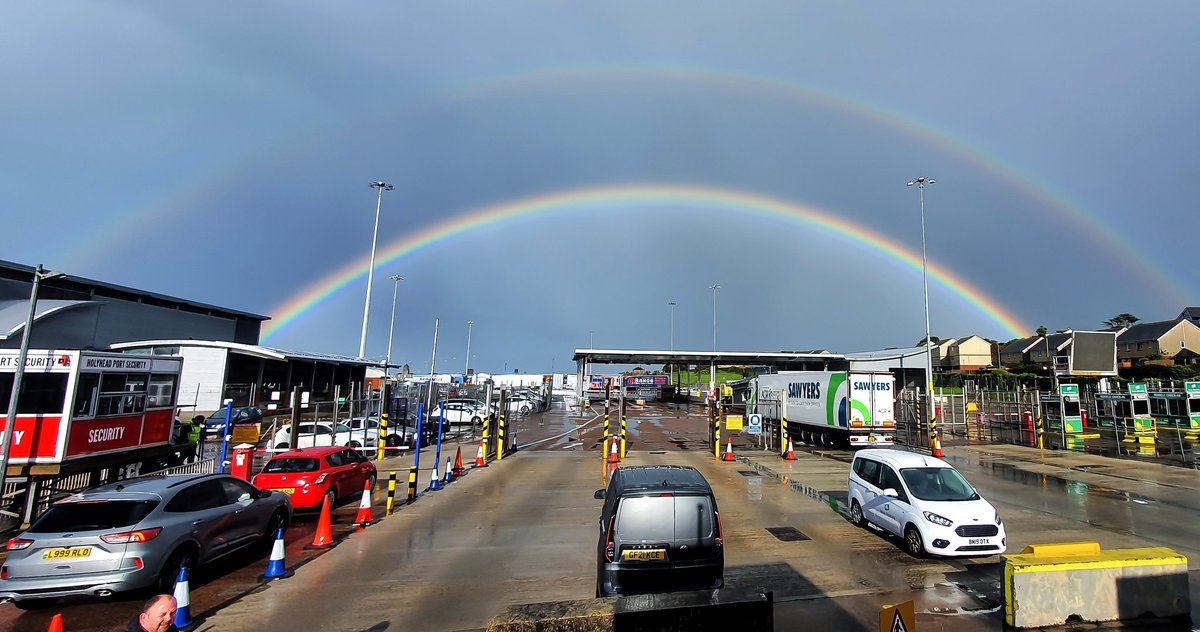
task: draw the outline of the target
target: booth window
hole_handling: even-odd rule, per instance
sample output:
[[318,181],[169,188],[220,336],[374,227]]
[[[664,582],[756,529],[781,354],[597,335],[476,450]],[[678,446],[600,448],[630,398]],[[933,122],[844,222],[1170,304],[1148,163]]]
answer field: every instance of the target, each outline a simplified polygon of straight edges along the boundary
[[99,393],[100,373],[80,373],[77,379],[76,392],[74,406],[74,417],[91,417],[96,415],[96,406]]
[[97,415],[139,414],[145,410],[148,375],[143,374],[106,373],[102,377]]
[[174,404],[175,397],[176,376],[172,374],[156,374],[150,376],[148,391],[147,408],[153,408],[172,407]]
[[[22,378],[21,394],[17,403],[17,414],[62,414],[66,395],[67,373],[25,373]],[[10,400],[15,379],[15,375],[11,373],[0,374],[0,401],[4,402],[5,408]]]

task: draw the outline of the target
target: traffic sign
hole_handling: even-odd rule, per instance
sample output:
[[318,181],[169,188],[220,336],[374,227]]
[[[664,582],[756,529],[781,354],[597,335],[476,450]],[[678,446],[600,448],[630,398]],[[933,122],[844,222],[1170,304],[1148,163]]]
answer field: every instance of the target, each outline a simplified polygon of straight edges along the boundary
[[885,605],[880,609],[879,628],[880,632],[916,632],[915,615],[915,603],[913,599],[896,605]]
[[747,416],[747,432],[750,434],[761,434],[762,430],[762,415],[755,413]]

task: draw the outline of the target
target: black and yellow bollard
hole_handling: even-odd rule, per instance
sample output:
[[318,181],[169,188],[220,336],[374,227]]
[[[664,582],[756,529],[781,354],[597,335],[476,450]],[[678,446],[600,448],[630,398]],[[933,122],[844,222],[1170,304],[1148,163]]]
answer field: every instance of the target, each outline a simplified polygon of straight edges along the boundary
[[786,426],[787,424],[785,417],[781,417],[780,424],[780,456],[785,458],[788,450],[788,440],[789,438]]
[[393,470],[389,472],[389,477],[388,481],[385,511],[385,515],[389,516],[393,513],[394,507],[394,501],[397,479],[397,472]]
[[388,414],[386,411],[381,413],[380,419],[379,434],[377,442],[377,453],[376,457],[377,461],[383,460],[385,456],[386,437],[388,422]]
[[1043,418],[1040,414],[1036,420],[1036,434],[1037,446],[1040,450],[1044,448],[1044,422]]
[[621,399],[620,422],[620,437],[619,456],[623,462],[626,456],[627,436],[627,406],[625,400]]
[[407,503],[413,503],[417,498],[417,478],[418,474],[417,465],[410,466],[408,484]]
[[720,429],[720,416],[714,407],[713,421],[714,455],[717,460],[721,460]]
[[[496,460],[499,461],[504,458],[507,430],[507,413],[502,407],[499,416],[499,421],[497,431],[497,437]],[[502,397],[502,402],[505,400]]]

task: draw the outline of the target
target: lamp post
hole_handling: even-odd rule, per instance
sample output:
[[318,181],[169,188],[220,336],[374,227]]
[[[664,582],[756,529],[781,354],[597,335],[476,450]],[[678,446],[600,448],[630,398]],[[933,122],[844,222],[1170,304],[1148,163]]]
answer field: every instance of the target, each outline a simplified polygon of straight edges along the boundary
[[[927,383],[927,409],[926,414],[933,420],[934,414],[932,387],[932,363],[931,346],[932,348],[930,325],[928,291],[928,283],[925,228],[924,199],[924,189],[926,185],[935,184],[936,180],[922,176],[906,183],[910,187],[916,185],[919,191],[920,203],[923,283],[924,295],[925,336]],[[933,423],[930,427],[930,436],[931,444],[934,437]]]
[[393,280],[394,284],[394,288],[390,323],[389,330],[387,353],[385,363],[385,375],[390,375],[390,368],[393,337],[396,303],[399,281],[406,280],[402,275],[390,275],[389,279]]
[[[22,339],[16,366],[10,399],[8,405],[3,441],[0,445],[0,493],[4,487],[14,432],[18,402],[31,338],[31,329],[35,320],[37,297],[40,284],[42,280],[63,276],[60,272],[46,272],[40,263],[35,269],[26,320],[22,333]],[[0,495],[0,508],[3,508],[3,499]]]
[[593,334],[596,333],[592,330],[589,330],[588,335],[589,333],[589,350],[593,349]]
[[710,388],[715,390],[716,386],[715,373],[715,353],[717,349],[717,291],[721,286],[718,284],[710,284],[709,289],[713,290],[713,347],[714,357],[710,363]]
[[[670,349],[673,354],[674,348],[674,315],[677,302],[671,301],[667,303],[670,307]],[[674,363],[672,358],[670,376],[670,382],[673,383],[674,379],[673,375]]]
[[369,187],[378,189],[377,206],[375,219],[367,284],[359,351],[358,355],[360,359],[365,357],[365,350],[373,276],[381,205],[382,193],[386,190],[393,190],[394,186],[383,181],[370,182]]
[[473,325],[473,320],[467,320],[468,328],[468,332],[466,352],[466,365],[464,369],[464,381],[469,380],[470,351],[471,343],[471,337]]

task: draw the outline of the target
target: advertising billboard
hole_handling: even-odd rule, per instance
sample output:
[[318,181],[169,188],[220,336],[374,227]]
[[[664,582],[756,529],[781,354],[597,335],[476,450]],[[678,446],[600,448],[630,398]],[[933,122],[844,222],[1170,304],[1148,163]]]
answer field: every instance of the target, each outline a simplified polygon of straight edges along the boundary
[[636,376],[624,376],[624,386],[628,387],[651,386],[665,386],[669,384],[669,376],[665,375],[640,375]]
[[1090,376],[1117,376],[1116,345],[1116,332],[1086,331],[1074,331],[1072,335],[1072,339],[1069,371],[1071,375]]

